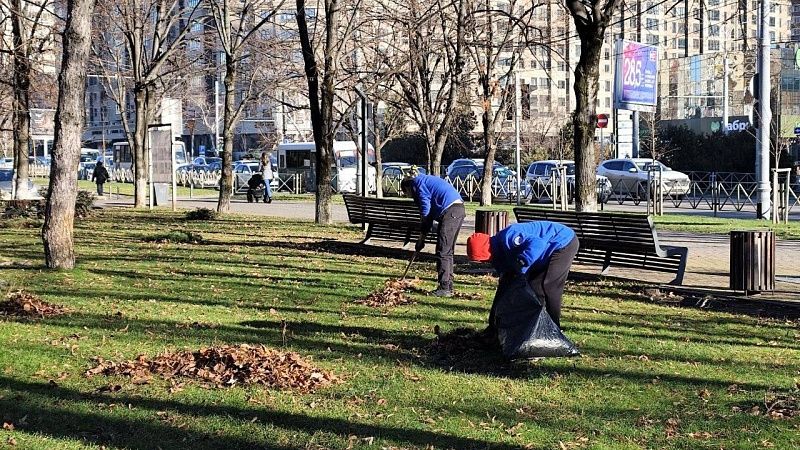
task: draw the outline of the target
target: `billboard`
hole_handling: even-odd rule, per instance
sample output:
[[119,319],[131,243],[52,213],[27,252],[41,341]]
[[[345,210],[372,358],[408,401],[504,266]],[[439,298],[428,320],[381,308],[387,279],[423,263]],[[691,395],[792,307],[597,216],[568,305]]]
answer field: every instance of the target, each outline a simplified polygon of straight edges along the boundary
[[658,67],[658,51],[657,47],[627,40],[618,40],[616,54],[615,87],[615,107],[619,109],[638,111],[654,111],[657,103]]

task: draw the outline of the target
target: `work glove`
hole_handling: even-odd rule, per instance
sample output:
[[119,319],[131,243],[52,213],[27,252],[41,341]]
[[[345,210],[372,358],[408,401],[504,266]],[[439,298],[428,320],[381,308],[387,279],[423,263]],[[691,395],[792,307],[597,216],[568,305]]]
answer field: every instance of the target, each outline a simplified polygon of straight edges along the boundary
[[415,247],[415,251],[419,252],[423,250],[425,246],[425,243],[424,238],[417,240]]

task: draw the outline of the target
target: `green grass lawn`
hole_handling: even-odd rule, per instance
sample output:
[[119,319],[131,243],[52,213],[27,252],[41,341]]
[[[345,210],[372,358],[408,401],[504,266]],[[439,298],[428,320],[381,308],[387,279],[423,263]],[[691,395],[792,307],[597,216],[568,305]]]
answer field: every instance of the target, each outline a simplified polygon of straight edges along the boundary
[[[0,419],[8,425],[0,430],[0,447],[47,449],[103,448],[110,449],[347,449],[517,449],[639,449],[662,448],[703,449],[800,448],[800,417],[776,419],[764,415],[774,393],[800,397],[800,330],[797,323],[660,305],[619,284],[588,282],[569,285],[561,324],[583,352],[583,357],[508,364],[493,354],[477,351],[455,358],[439,358],[427,352],[437,324],[446,332],[458,327],[483,328],[496,283],[490,276],[457,274],[456,289],[472,295],[443,299],[412,292],[415,304],[382,310],[353,303],[402,273],[409,253],[345,245],[362,235],[357,228],[234,216],[205,223],[184,221],[182,213],[106,210],[76,226],[77,269],[68,272],[42,269],[43,252],[37,228],[0,228],[0,276],[5,290],[24,289],[72,310],[70,315],[37,320],[0,319]],[[238,343],[263,344],[273,348],[296,351],[342,378],[343,383],[308,394],[255,387],[208,388],[192,380],[176,391],[170,381],[157,378],[141,386],[124,377],[82,376],[96,356],[116,361],[172,350]],[[160,244],[152,239],[174,229],[201,234],[202,244]],[[434,288],[434,264],[429,258],[411,268],[426,289]],[[213,327],[192,327],[194,321]]]
[[[134,196],[134,185],[131,183],[124,183],[108,182],[104,187],[106,195],[115,195]],[[219,191],[214,189],[204,188],[194,188],[191,192],[192,196],[202,197],[215,196],[219,196]],[[78,180],[79,189],[86,190],[92,192],[96,192],[96,184],[90,180]],[[190,194],[190,187],[178,186],[177,195],[181,197],[188,197]],[[34,183],[47,186],[49,179],[45,178],[33,178]]]

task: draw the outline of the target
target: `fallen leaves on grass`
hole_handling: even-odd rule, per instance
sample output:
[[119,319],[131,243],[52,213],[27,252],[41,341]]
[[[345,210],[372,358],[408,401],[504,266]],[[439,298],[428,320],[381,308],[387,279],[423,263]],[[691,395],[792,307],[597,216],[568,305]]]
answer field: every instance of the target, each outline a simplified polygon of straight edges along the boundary
[[453,293],[453,297],[455,298],[467,300],[480,300],[483,298],[482,294],[478,293],[471,293],[458,291],[454,291]]
[[469,328],[464,327],[455,329],[447,333],[442,333],[438,325],[435,325],[434,330],[437,338],[429,345],[427,350],[429,354],[444,356],[459,359],[465,356],[473,356],[476,351],[484,352],[495,348],[496,342],[482,332]]
[[384,284],[382,289],[372,292],[366,298],[356,301],[357,303],[372,307],[391,307],[409,304],[414,302],[406,295],[406,291],[417,286],[420,283],[418,279],[409,280],[389,279]]
[[16,291],[9,294],[4,302],[0,302],[0,316],[31,317],[42,318],[56,316],[64,314],[68,312],[67,308],[45,302],[35,295],[24,291]]
[[198,379],[212,384],[218,387],[232,386],[238,384],[258,384],[278,389],[289,389],[306,392],[327,386],[339,380],[333,374],[315,367],[295,352],[282,352],[262,346],[241,345],[203,348],[197,351],[183,351],[172,353],[164,353],[152,358],[140,354],[135,360],[118,363],[96,358],[96,366],[85,372],[85,376],[102,375],[126,375],[136,380],[146,380],[152,375],[159,375],[165,378],[182,377]]
[[800,417],[800,401],[798,393],[780,393],[770,392],[765,395],[763,404],[753,404],[741,406],[735,406],[732,408],[733,412],[742,413],[754,416],[761,416],[775,420],[788,419],[796,417]]
[[678,436],[678,429],[680,424],[680,420],[676,418],[668,418],[665,423],[665,433],[667,438],[672,438]]

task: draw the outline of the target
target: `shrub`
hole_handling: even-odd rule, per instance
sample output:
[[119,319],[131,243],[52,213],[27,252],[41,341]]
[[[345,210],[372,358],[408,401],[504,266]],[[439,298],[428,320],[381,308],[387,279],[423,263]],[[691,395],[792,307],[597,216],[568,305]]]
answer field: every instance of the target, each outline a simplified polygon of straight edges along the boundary
[[186,220],[213,220],[217,218],[217,212],[211,209],[207,208],[198,208],[191,211],[186,212]]
[[94,204],[96,198],[94,194],[88,191],[84,190],[79,190],[77,195],[75,209],[75,218],[85,218],[89,216],[93,210]]
[[144,239],[146,242],[165,243],[188,243],[193,244],[200,243],[204,240],[201,235],[189,231],[177,230],[173,230],[167,233],[149,237]]

